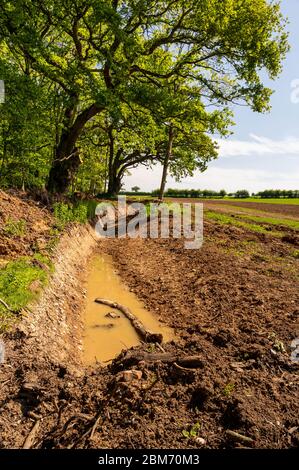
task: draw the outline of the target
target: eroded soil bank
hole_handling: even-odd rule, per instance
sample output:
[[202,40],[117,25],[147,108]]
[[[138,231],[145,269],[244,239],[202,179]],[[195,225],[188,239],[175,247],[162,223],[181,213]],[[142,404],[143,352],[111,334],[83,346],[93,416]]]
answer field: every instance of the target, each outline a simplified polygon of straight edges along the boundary
[[[290,341],[299,337],[298,316],[298,260],[291,254],[296,247],[277,238],[205,221],[205,242],[202,249],[195,251],[185,249],[181,240],[108,240],[97,243],[89,232],[65,235],[65,250],[57,251],[56,287],[51,282],[42,297],[34,319],[29,317],[15,331],[4,337],[8,348],[7,361],[1,366],[1,447],[22,447],[28,435],[34,448],[100,447],[105,448],[196,448],[202,446],[209,448],[249,447],[274,448],[299,447],[298,395],[298,365],[291,360]],[[152,312],[175,332],[176,339],[161,346],[163,350],[177,358],[197,355],[196,369],[182,368],[175,363],[128,358],[126,351],[105,368],[99,364],[84,369],[78,360],[80,320],[84,299],[82,288],[86,272],[83,261],[94,248],[94,242],[100,252],[111,256],[122,280]],[[143,344],[133,349],[140,353],[161,354],[161,347]],[[241,437],[233,437],[228,431],[236,431]],[[64,319],[74,319],[75,329],[72,321],[65,323]]]

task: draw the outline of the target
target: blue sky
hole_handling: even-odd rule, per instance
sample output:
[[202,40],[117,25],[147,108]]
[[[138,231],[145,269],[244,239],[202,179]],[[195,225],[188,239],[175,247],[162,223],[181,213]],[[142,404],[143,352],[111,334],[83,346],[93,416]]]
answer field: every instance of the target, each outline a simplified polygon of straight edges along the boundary
[[[223,188],[231,192],[239,189],[246,188],[252,192],[270,188],[285,189],[299,189],[299,29],[298,25],[299,13],[299,0],[282,0],[281,5],[282,13],[289,18],[288,30],[290,34],[289,40],[291,49],[284,63],[283,72],[275,82],[266,82],[275,91],[271,100],[272,109],[270,113],[264,114],[255,113],[248,108],[242,107],[234,108],[236,124],[233,129],[233,135],[228,139],[219,142],[220,148],[219,158],[211,163],[206,171],[184,179],[179,184],[168,176],[167,187],[212,189],[219,190]],[[157,165],[153,170],[148,170],[143,167],[132,170],[131,175],[125,178],[125,189],[130,190],[132,186],[137,185],[144,190],[151,190],[159,186],[161,174],[161,167]]]

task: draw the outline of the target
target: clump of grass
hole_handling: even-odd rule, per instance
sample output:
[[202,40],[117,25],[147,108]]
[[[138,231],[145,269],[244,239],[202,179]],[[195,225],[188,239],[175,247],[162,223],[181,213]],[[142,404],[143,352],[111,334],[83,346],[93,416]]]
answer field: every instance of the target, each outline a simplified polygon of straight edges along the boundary
[[88,220],[92,220],[95,216],[95,212],[96,208],[99,203],[97,200],[92,199],[90,200],[82,201],[79,203],[80,205],[85,207],[87,212],[87,218]]
[[0,268],[0,297],[9,307],[10,311],[2,304],[0,304],[0,334],[7,330],[16,317],[14,314],[18,312],[30,302],[36,298],[39,293],[34,290],[30,290],[31,284],[35,281],[40,281],[40,287],[45,285],[48,275],[47,271],[36,265],[28,258],[20,258],[17,260],[11,261],[4,267]]
[[0,334],[2,334],[10,329],[13,325],[16,320],[16,316],[14,313],[7,311],[3,311],[4,309],[0,304]]
[[223,394],[227,397],[229,398],[231,395],[234,389],[235,385],[233,383],[229,383],[224,387],[223,392]]
[[35,253],[33,257],[34,260],[38,261],[44,265],[48,268],[50,272],[53,272],[54,270],[54,265],[50,258],[46,256],[45,255],[40,253]]
[[16,236],[20,237],[24,235],[25,234],[26,226],[26,221],[22,219],[18,220],[14,220],[10,218],[9,218],[5,224],[2,229],[5,234],[12,236]]
[[292,256],[297,259],[299,259],[299,250],[295,250],[292,252]]
[[54,252],[53,251],[59,242],[60,236],[60,230],[57,226],[56,228],[52,227],[49,232],[50,238],[47,243],[45,249],[48,253]]

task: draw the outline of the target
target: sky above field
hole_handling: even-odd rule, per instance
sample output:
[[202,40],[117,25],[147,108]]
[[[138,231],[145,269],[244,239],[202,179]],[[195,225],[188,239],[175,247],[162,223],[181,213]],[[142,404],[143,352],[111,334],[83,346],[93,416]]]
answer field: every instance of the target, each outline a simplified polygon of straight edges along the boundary
[[[290,34],[289,40],[291,49],[284,63],[283,71],[279,78],[274,82],[267,80],[267,85],[275,91],[271,100],[272,109],[270,113],[264,114],[258,114],[245,107],[234,108],[236,125],[232,129],[234,133],[227,139],[219,141],[219,158],[211,163],[206,171],[184,179],[179,183],[172,178],[168,176],[167,187],[221,190],[223,188],[230,192],[245,188],[253,192],[269,188],[280,189],[299,189],[299,29],[298,25],[299,11],[299,0],[282,0],[281,5],[283,13],[289,20],[288,30]],[[141,167],[131,171],[131,176],[126,177],[124,183],[127,190],[136,185],[146,192],[159,187],[161,175],[161,166],[157,166],[151,170]]]

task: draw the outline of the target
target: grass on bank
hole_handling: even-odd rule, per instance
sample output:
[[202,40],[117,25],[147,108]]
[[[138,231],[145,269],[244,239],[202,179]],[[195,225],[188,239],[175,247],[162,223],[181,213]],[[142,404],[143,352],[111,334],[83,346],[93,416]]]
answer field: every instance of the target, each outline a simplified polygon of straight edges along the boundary
[[54,216],[58,224],[58,228],[62,229],[69,223],[74,222],[83,224],[95,218],[95,212],[96,208],[100,201],[92,199],[90,199],[92,200],[79,201],[73,204],[69,203],[60,202],[53,204]]
[[[31,302],[37,299],[43,287],[46,285],[49,275],[54,269],[49,257],[37,252],[33,257],[23,257],[3,263],[0,267],[0,297],[4,303],[0,303],[0,335],[8,330],[18,318],[17,314]],[[94,218],[96,207],[99,201],[93,200],[86,200],[74,204],[58,203],[54,204],[53,208],[56,221],[50,232],[51,237],[46,249],[49,254],[56,245],[59,239],[59,235],[68,223],[75,222],[83,224]],[[26,222],[23,220],[14,221],[9,219],[2,228],[3,232],[10,237],[22,237],[26,229]],[[9,309],[3,304],[6,303]]]
[[29,303],[37,298],[41,290],[46,284],[48,276],[52,269],[51,260],[37,253],[33,258],[25,257],[10,261],[4,266],[0,267],[0,297],[8,306],[9,310],[0,302],[0,334],[6,331],[17,318],[16,314],[22,310]]

